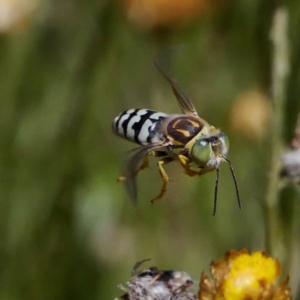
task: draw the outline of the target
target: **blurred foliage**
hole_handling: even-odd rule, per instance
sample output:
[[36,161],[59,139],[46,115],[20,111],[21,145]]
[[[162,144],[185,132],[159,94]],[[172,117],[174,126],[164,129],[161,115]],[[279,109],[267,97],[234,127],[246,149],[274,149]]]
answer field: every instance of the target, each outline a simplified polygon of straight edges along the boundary
[[[176,22],[157,23],[152,14],[151,26],[145,26],[129,17],[134,1],[113,1],[0,0],[0,123],[1,160],[0,201],[0,228],[1,234],[0,259],[0,299],[112,299],[121,294],[116,285],[127,280],[136,261],[151,257],[154,264],[163,269],[187,270],[193,278],[200,278],[201,271],[207,269],[211,260],[221,256],[229,249],[266,249],[264,203],[268,178],[270,145],[268,130],[269,106],[260,101],[270,101],[271,53],[269,34],[271,20],[279,1],[264,1],[231,0],[215,2],[203,11],[190,9],[176,17]],[[115,182],[129,154],[128,150],[136,146],[113,135],[110,122],[122,111],[133,107],[148,108],[168,113],[178,113],[179,109],[168,85],[153,66],[153,58],[171,45],[183,45],[182,50],[172,61],[172,74],[191,98],[203,118],[225,131],[230,138],[231,146],[229,157],[233,164],[238,179],[243,209],[238,209],[233,181],[228,167],[224,165],[221,171],[217,216],[212,218],[215,173],[199,178],[188,178],[177,163],[165,167],[172,180],[163,200],[151,207],[149,201],[160,189],[161,181],[153,158],[151,168],[140,173],[138,180],[139,200],[138,210],[132,206],[122,185]],[[283,139],[287,143],[291,140],[300,106],[299,78],[300,74],[299,45],[300,4],[296,1],[282,1],[290,13],[291,71],[287,86],[287,99],[283,114],[287,115]],[[281,246],[291,255],[299,250],[299,221],[294,216],[300,213],[299,190],[290,188],[281,193],[280,206],[285,232],[285,244]],[[299,285],[299,267],[290,270],[292,290],[296,291]],[[246,105],[235,105],[246,98],[240,95],[259,97]],[[265,124],[247,128],[253,123]],[[290,259],[290,266],[295,266],[295,260]]]

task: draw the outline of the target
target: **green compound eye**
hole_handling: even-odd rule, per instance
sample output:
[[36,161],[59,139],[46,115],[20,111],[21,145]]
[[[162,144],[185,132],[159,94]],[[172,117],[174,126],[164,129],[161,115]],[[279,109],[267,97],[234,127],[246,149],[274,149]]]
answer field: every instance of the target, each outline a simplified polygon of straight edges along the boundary
[[200,139],[196,141],[191,150],[191,152],[192,160],[200,167],[204,167],[207,163],[209,160],[211,156],[211,147],[210,142],[206,139]]

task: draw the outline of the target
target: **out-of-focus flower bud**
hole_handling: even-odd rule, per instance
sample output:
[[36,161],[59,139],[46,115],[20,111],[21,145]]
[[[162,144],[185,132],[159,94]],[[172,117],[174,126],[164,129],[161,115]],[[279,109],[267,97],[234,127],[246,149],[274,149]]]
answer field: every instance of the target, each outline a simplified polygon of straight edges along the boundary
[[261,140],[265,136],[268,131],[268,127],[270,118],[270,105],[267,96],[261,92],[253,90],[253,91],[250,90],[243,93],[239,96],[237,98],[233,103],[230,115],[230,123],[233,130],[243,135],[243,137],[254,140]]
[[123,2],[128,18],[144,29],[149,30],[156,28],[172,28],[187,23],[195,18],[208,12],[216,2],[216,0],[146,0],[123,0]]
[[37,7],[39,1],[35,0],[0,0],[0,32],[9,32],[20,29],[26,26],[29,22],[30,18]]

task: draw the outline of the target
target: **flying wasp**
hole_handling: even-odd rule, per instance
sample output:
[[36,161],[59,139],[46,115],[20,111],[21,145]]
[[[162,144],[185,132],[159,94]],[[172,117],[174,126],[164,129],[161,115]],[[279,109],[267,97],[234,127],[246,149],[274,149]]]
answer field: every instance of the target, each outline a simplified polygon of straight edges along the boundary
[[211,171],[216,170],[216,175],[214,201],[213,215],[216,214],[218,192],[219,172],[220,164],[224,162],[228,163],[234,181],[239,209],[241,206],[237,182],[232,164],[227,158],[229,146],[229,140],[226,134],[208,123],[203,119],[199,117],[195,108],[192,102],[183,92],[178,85],[175,80],[168,76],[166,72],[155,62],[157,68],[170,84],[174,94],[183,113],[170,115],[152,110],[148,109],[130,109],[125,111],[115,118],[113,124],[113,131],[118,135],[130,141],[142,145],[136,151],[134,155],[129,159],[127,167],[123,175],[118,178],[119,181],[125,181],[125,186],[131,199],[136,204],[137,198],[136,175],[142,170],[148,167],[148,156],[161,157],[157,164],[163,183],[160,192],[155,198],[151,200],[152,204],[156,201],[162,198],[165,193],[169,178],[163,166],[173,161],[177,160],[183,167],[187,175],[192,176],[201,176]]

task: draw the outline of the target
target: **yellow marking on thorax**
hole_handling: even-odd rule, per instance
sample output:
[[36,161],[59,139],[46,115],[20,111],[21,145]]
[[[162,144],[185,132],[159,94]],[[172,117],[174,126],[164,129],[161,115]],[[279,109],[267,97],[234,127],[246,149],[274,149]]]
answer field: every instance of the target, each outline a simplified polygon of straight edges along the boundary
[[210,126],[210,125],[208,126],[204,126],[200,132],[192,139],[185,145],[185,149],[191,150],[191,149],[197,140],[201,138],[200,137],[207,135],[209,135],[211,132],[211,130],[216,130],[214,126]]
[[[189,119],[184,119],[185,120],[189,122],[189,124],[190,122],[192,126],[199,128],[199,123],[196,122]],[[174,123],[172,127],[175,129],[179,122],[181,122],[183,119],[179,119],[175,122]]]
[[177,124],[182,120],[180,119],[179,119],[171,126],[174,128],[176,128]]
[[170,141],[173,145],[179,146],[183,146],[185,145],[181,142],[176,140],[172,137],[168,135],[169,136],[167,136]]
[[189,119],[187,120],[195,127],[199,127],[199,123],[196,122]]
[[189,131],[181,129],[176,129],[176,131],[180,132],[186,137],[190,137],[191,135]]

